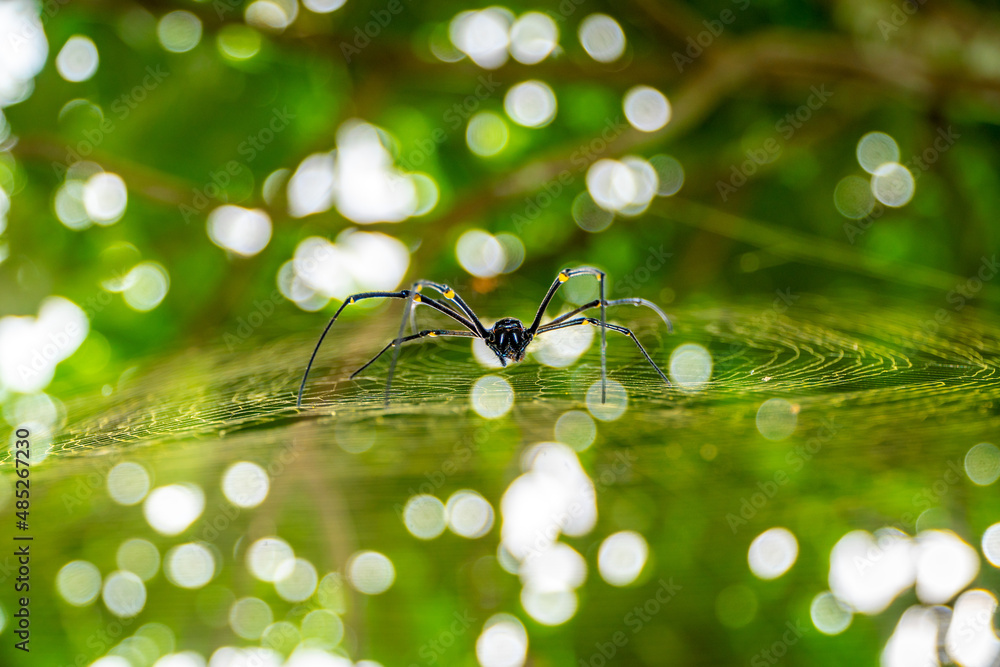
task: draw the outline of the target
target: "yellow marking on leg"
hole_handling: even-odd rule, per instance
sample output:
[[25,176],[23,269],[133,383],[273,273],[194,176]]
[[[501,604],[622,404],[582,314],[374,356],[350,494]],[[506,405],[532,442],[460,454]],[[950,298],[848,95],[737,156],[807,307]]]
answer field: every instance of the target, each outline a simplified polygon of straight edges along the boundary
[[452,299],[456,296],[454,290],[450,289],[450,288],[444,292],[444,296],[448,299]]
[[566,282],[569,278],[564,272],[560,272],[558,275],[558,281],[562,283]]

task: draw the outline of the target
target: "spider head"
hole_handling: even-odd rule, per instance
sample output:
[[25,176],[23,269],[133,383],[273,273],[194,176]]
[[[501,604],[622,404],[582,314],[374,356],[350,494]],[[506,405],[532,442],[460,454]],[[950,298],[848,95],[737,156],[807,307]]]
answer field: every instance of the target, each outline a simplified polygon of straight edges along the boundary
[[522,361],[525,355],[525,351],[532,338],[520,321],[514,318],[504,318],[497,321],[487,333],[486,344],[498,357],[505,367],[507,359],[517,362]]

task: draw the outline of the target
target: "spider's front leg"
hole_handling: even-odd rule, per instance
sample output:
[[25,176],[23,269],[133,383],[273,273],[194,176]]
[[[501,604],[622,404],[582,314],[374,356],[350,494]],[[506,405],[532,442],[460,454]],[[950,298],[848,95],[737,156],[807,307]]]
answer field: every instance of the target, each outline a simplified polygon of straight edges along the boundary
[[602,393],[602,404],[606,402],[607,373],[606,368],[606,317],[605,282],[606,274],[602,271],[593,267],[580,267],[573,269],[563,269],[556,277],[542,301],[531,325],[526,332],[533,337],[539,330],[541,320],[548,305],[561,285],[568,281],[571,277],[579,275],[594,275],[598,281],[599,287],[600,322],[601,326],[601,371]]

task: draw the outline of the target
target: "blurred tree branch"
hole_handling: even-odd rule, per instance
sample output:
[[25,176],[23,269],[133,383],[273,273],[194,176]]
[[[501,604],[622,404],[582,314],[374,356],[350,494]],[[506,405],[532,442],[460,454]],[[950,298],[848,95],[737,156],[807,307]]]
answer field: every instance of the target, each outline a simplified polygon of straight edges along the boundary
[[[505,85],[531,76],[556,80],[597,80],[618,91],[637,84],[652,84],[668,92],[673,108],[672,121],[657,133],[643,133],[629,128],[611,141],[600,157],[613,157],[636,151],[651,150],[689,132],[720,106],[746,88],[765,84],[794,85],[850,83],[854,94],[881,98],[890,93],[929,107],[939,108],[945,101],[963,96],[1000,111],[1000,78],[976,72],[966,64],[934,57],[918,43],[899,41],[881,44],[843,34],[793,32],[776,28],[740,38],[719,39],[684,73],[678,72],[669,59],[634,61],[622,70],[564,57],[528,67],[512,61],[494,72]],[[533,192],[566,169],[580,170],[571,163],[573,152],[592,137],[578,137],[545,151],[536,160],[509,174],[483,179],[477,186],[459,194],[450,207],[431,214],[435,233],[425,236],[423,252],[435,252],[448,240],[447,229],[481,217],[514,198]],[[410,88],[437,90],[461,90],[483,72],[469,63],[452,64],[419,57],[407,42],[398,43],[387,38],[365,49],[348,67],[356,81],[377,98],[377,106],[385,104],[384,87],[377,82],[402,81]],[[98,151],[93,158],[121,173],[139,194],[167,205],[184,203],[194,183]],[[345,33],[310,32],[296,27],[270,38],[287,50],[304,50],[324,58],[342,59],[340,44],[354,37]],[[651,17],[669,37],[679,44],[701,26],[694,13],[673,4],[665,5],[648,0],[637,0],[637,7]],[[58,160],[63,148],[53,137],[34,136],[21,138],[13,153],[24,159]],[[209,35],[226,23],[210,5],[188,7],[202,18]],[[331,131],[287,168],[294,168],[308,153],[331,150],[330,135],[344,118],[331,119]],[[267,205],[257,196],[245,205],[266,209],[276,223],[289,219],[286,212]],[[158,0],[144,0],[139,5],[159,14],[175,6]],[[104,0],[83,4],[104,12],[121,12],[121,6]],[[344,113],[347,118],[367,106],[363,98]]]

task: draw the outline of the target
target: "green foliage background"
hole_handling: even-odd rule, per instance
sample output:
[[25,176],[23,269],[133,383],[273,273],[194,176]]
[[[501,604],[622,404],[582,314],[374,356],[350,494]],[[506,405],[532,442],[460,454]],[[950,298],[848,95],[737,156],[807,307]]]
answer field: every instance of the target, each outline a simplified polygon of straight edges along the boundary
[[[444,137],[418,166],[438,183],[441,200],[427,216],[362,227],[396,236],[413,250],[407,280],[423,277],[447,281],[463,290],[482,316],[529,315],[558,268],[579,263],[597,265],[610,275],[609,293],[617,296],[654,248],[673,256],[634,292],[672,310],[769,308],[777,290],[819,295],[841,321],[860,320],[891,332],[903,353],[915,352],[907,334],[925,331],[940,311],[986,341],[985,362],[996,357],[991,316],[1000,292],[991,281],[966,297],[960,317],[950,300],[1000,247],[1000,17],[996,3],[922,3],[910,13],[901,2],[751,0],[745,3],[570,0],[507,5],[513,12],[543,11],[559,19],[561,52],[534,66],[510,62],[489,72],[468,61],[441,62],[430,50],[465,2],[409,3],[363,47],[356,37],[386,5],[378,0],[353,0],[326,16],[306,11],[284,32],[245,31],[240,1],[197,2],[75,0],[45,5],[49,59],[28,100],[3,110],[16,138],[0,156],[0,184],[12,195],[0,272],[0,315],[33,315],[47,295],[63,295],[89,311],[91,333],[81,350],[60,366],[48,393],[67,398],[94,395],[130,368],[147,368],[184,350],[214,350],[275,290],[277,271],[304,238],[315,235],[331,238],[355,224],[332,210],[302,219],[290,217],[283,195],[268,205],[261,192],[267,175],[334,147],[337,127],[357,117],[386,129],[388,145],[402,164],[442,128]],[[898,517],[910,497],[938,474],[939,455],[954,458],[976,440],[936,441],[937,431],[919,434],[915,450],[889,463],[860,440],[837,454],[836,480],[819,473],[801,482],[798,508],[787,509],[824,547],[803,548],[803,578],[761,595],[761,615],[751,625],[718,638],[712,597],[685,601],[657,640],[648,635],[622,659],[663,665],[674,652],[687,664],[745,664],[772,619],[792,608],[805,619],[812,594],[822,589],[829,546],[851,528],[879,526],[864,510],[885,500],[884,513]],[[594,158],[674,155],[686,169],[684,188],[636,218],[618,217],[607,230],[593,235],[574,224],[570,203],[585,188],[583,167]],[[914,200],[869,222],[850,221],[837,212],[832,193],[843,176],[863,174],[854,155],[859,137],[875,129],[894,136],[906,161],[932,147],[940,129],[959,138],[918,175]],[[410,582],[390,610],[356,612],[358,626],[374,626],[374,655],[388,665],[415,659],[413,648],[438,632],[462,597],[463,578],[419,580],[435,563],[410,543],[397,545]],[[503,94],[512,84],[540,78],[555,90],[559,111],[549,127],[531,130],[511,123],[509,144],[496,158],[476,157],[450,115],[473,95],[476,109],[503,113]],[[61,225],[52,206],[69,154],[96,143],[88,158],[125,178],[130,198],[121,222],[78,232]],[[698,573],[690,591],[736,571],[730,561],[694,559],[729,538],[712,522],[740,501],[737,492],[708,497],[712,512],[671,509],[679,562]],[[454,249],[458,237],[471,227],[520,235],[526,249],[524,265],[512,275],[475,281],[459,266]],[[266,210],[274,225],[272,241],[249,260],[228,255],[205,234],[205,215],[222,202]],[[671,123],[653,134],[626,129],[599,154],[580,161],[581,152],[621,113],[623,93],[640,83],[664,91],[674,107]],[[536,664],[573,665],[607,625],[600,610],[618,619],[627,611],[597,592],[570,640],[555,630],[532,627]],[[797,664],[874,664],[893,622],[861,618],[836,644],[813,633]],[[100,285],[141,259],[159,262],[170,272],[170,290],[160,307],[139,314]],[[622,24],[629,43],[622,59],[605,65],[588,58],[575,35],[581,19],[594,12],[607,12]],[[86,644],[86,633],[73,631],[75,609],[38,612],[47,628],[38,664],[67,664]],[[252,359],[259,342],[318,329],[337,303],[317,315],[281,300],[274,315],[236,352]],[[88,35],[98,46],[101,67],[90,81],[69,84],[51,64],[56,52],[74,34]],[[156,19],[175,8],[192,11],[205,26],[200,44],[188,53],[168,53],[156,39]],[[478,474],[496,507],[508,475],[501,442],[531,434],[531,426],[509,425],[491,440]],[[714,486],[773,470],[750,457],[721,473],[660,459],[664,469]],[[101,558],[108,545],[79,526],[47,561],[53,568],[74,557]],[[723,198],[719,185],[771,139],[781,152]],[[294,119],[247,164],[240,146],[267,125],[278,108]],[[186,209],[231,159],[245,165],[212,203],[192,214]],[[148,457],[162,476],[211,477],[222,460],[195,465]],[[76,483],[73,465],[49,461],[55,485],[44,505],[59,518],[59,498]],[[779,128],[821,86],[833,95],[788,137]],[[260,42],[260,52],[244,62],[224,57],[216,41],[226,34]],[[701,406],[688,438],[695,451],[713,437],[714,406]],[[996,518],[996,500],[974,495],[955,502],[973,507],[975,534]],[[737,17],[689,62],[680,59],[726,10]],[[169,73],[134,109],[122,103],[151,69]],[[983,433],[996,426],[996,397],[970,397]],[[611,443],[660,441],[666,436],[657,424],[643,423]],[[855,503],[830,526],[823,526],[826,502],[856,492]],[[571,174],[556,197],[531,218],[532,204],[565,169]],[[651,493],[659,507],[701,490],[693,486]],[[399,528],[392,515],[364,527],[372,540]],[[204,651],[214,642],[193,623],[179,632]],[[901,451],[888,417],[877,425],[893,453]],[[471,666],[473,631],[452,659]],[[304,536],[314,529],[285,516],[283,530]],[[497,87],[483,99],[474,98],[484,76]],[[364,471],[375,480],[389,463],[376,460]],[[490,592],[517,604],[514,586]],[[184,609],[182,590],[163,604]],[[173,397],[189,389],[179,382],[163,390]],[[387,628],[398,627],[406,639],[396,643]],[[474,425],[462,424],[456,438],[466,437]],[[890,490],[871,489],[872,474]],[[461,561],[457,546],[443,561]],[[89,526],[103,519],[90,507]],[[740,441],[728,431],[720,443]],[[91,105],[66,106],[79,97]]]

